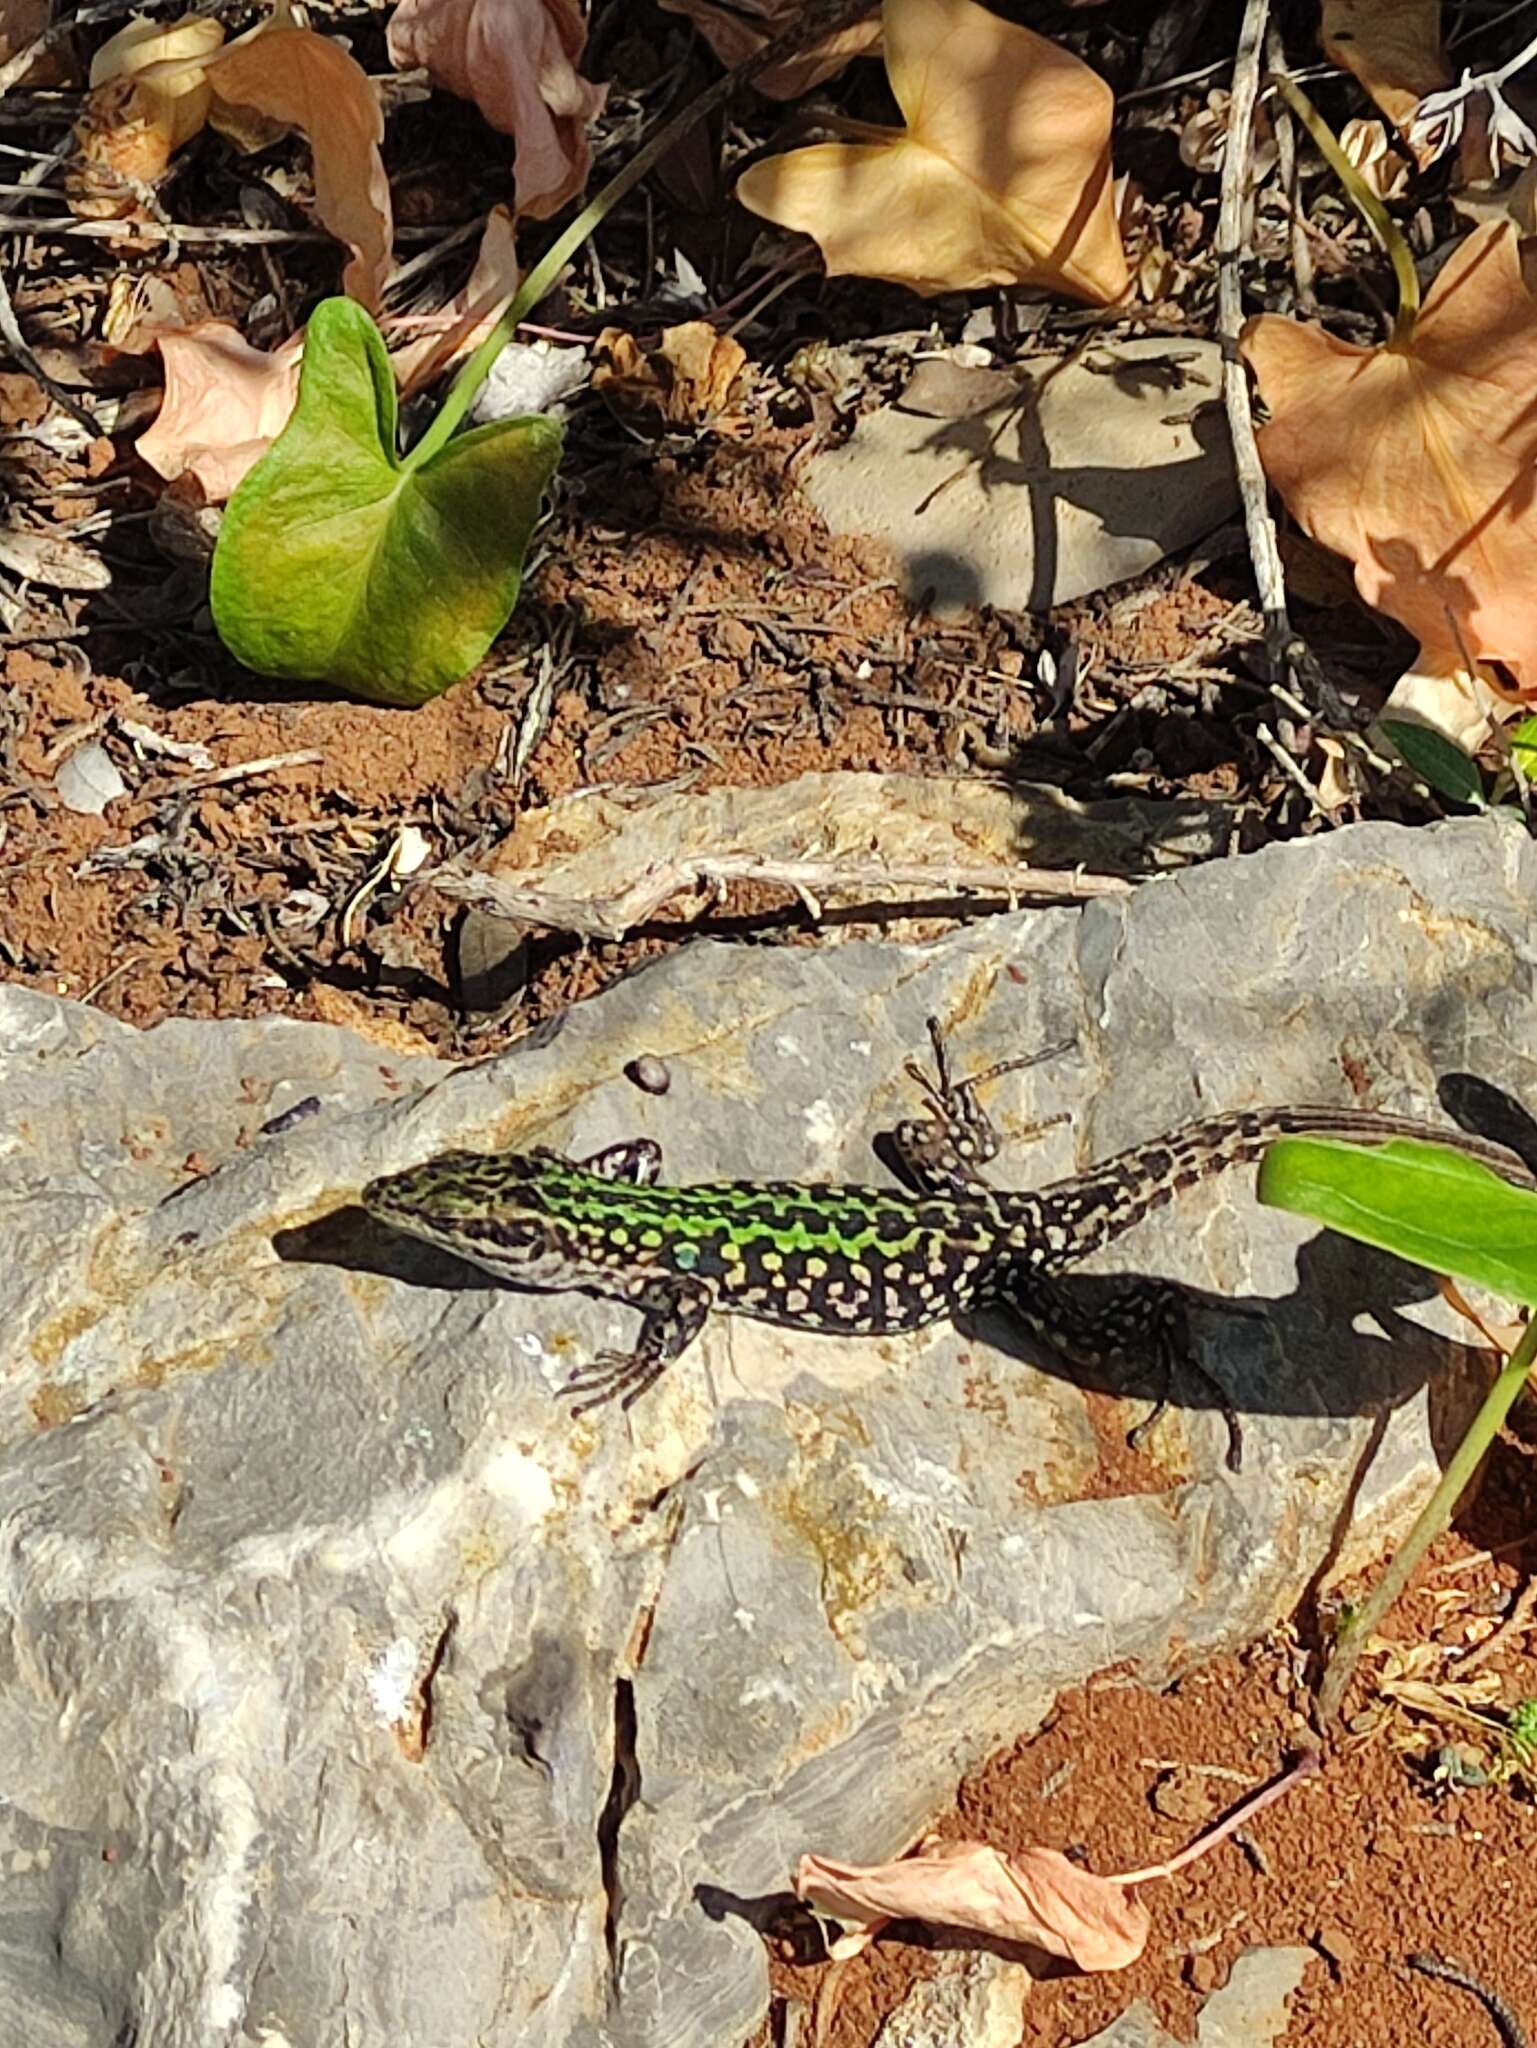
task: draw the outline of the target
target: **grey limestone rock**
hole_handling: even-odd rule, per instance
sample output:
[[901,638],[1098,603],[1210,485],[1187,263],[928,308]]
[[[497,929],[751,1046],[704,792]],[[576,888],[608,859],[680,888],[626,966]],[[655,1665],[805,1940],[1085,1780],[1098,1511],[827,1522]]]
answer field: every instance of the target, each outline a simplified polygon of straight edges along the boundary
[[[579,1154],[627,1134],[660,1139],[672,1177],[886,1178],[869,1141],[912,1106],[902,1067],[937,1012],[969,1065],[1072,1036],[1073,1052],[999,1083],[991,1103],[1005,1126],[1048,1125],[1006,1146],[997,1177],[1039,1182],[1201,1112],[1269,1100],[1332,1098],[1435,1113],[1437,1077],[1464,1068],[1524,1096],[1534,1088],[1537,852],[1508,821],[1489,818],[1414,833],[1369,826],[1157,881],[1120,901],[992,918],[930,945],[852,942],[816,950],[696,944],[622,983],[500,1059],[460,1070],[392,1058],[348,1033],[285,1023],[168,1025],[142,1035],[26,990],[0,991],[0,1218],[0,2037],[40,2048],[545,2048],[736,2048],[764,2008],[762,1917],[804,1849],[869,1861],[910,1840],[972,1762],[1041,1719],[1059,1688],[1121,1659],[1156,1677],[1263,1630],[1324,1562],[1353,1486],[1359,1555],[1400,1529],[1433,1476],[1432,1422],[1469,1395],[1466,1358],[1424,1279],[1255,1206],[1249,1174],[1195,1192],[1096,1263],[1181,1277],[1212,1297],[1197,1319],[1206,1361],[1249,1413],[1244,1471],[1223,1469],[1224,1429],[1197,1385],[1154,1436],[1168,1490],[1115,1499],[1091,1491],[1101,1441],[1143,1412],[1131,1399],[1108,1417],[999,1321],[887,1340],[821,1339],[725,1318],[633,1411],[572,1416],[552,1397],[573,1362],[632,1333],[629,1312],[573,1295],[529,1297],[371,1226],[354,1205],[363,1180],[451,1145],[553,1143]],[[640,1055],[666,1062],[663,1095],[625,1077]]]

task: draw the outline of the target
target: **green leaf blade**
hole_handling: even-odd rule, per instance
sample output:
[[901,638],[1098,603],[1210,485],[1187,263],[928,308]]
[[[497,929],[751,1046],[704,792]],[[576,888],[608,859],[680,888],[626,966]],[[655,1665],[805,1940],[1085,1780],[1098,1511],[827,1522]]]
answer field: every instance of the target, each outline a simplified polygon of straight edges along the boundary
[[480,661],[516,604],[525,553],[560,455],[564,432],[558,422],[538,415],[493,423],[460,435],[422,465],[397,460],[395,386],[382,339],[368,313],[348,299],[332,299],[319,305],[309,323],[298,405],[283,432],[230,498],[214,559],[210,598],[221,639],[239,661],[260,673],[334,684],[360,696],[392,705],[416,705],[440,693]]
[[1520,721],[1509,734],[1509,744],[1511,756],[1528,782],[1537,779],[1537,716],[1528,716]]
[[1378,728],[1413,771],[1442,796],[1482,811],[1487,806],[1482,774],[1476,761],[1453,741],[1431,727],[1409,720],[1381,719]]
[[1537,1191],[1515,1186],[1481,1163],[1439,1145],[1399,1139],[1370,1147],[1336,1139],[1284,1138],[1269,1147],[1259,1170],[1260,1200],[1297,1213],[1440,1274],[1453,1275],[1527,1305],[1537,1305]]

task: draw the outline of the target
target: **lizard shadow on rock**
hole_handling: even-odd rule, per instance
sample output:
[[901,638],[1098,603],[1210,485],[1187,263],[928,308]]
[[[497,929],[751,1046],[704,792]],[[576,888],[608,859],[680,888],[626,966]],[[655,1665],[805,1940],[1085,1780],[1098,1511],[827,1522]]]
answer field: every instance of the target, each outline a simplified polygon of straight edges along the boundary
[[327,1266],[368,1273],[437,1291],[461,1292],[467,1289],[502,1288],[505,1284],[490,1272],[443,1249],[394,1231],[353,1203],[303,1225],[275,1232],[271,1241],[277,1256],[286,1263]]
[[[1183,1284],[1180,1290],[1189,1304],[1194,1356],[1242,1415],[1351,1416],[1399,1408],[1432,1378],[1464,1385],[1468,1374],[1488,1370],[1486,1353],[1426,1329],[1398,1311],[1435,1298],[1435,1280],[1421,1268],[1328,1232],[1299,1249],[1297,1286],[1283,1297],[1233,1296]],[[1154,1361],[1125,1360],[1093,1364],[1056,1356],[1002,1309],[989,1309],[972,1320],[977,1336],[998,1349],[1091,1392],[1155,1400],[1160,1390]],[[1217,1398],[1200,1370],[1176,1367],[1168,1393],[1174,1407],[1212,1410]],[[1053,1284],[1090,1308],[1126,1283],[1127,1275],[1071,1274],[1057,1276]],[[1358,1327],[1368,1317],[1376,1329]]]

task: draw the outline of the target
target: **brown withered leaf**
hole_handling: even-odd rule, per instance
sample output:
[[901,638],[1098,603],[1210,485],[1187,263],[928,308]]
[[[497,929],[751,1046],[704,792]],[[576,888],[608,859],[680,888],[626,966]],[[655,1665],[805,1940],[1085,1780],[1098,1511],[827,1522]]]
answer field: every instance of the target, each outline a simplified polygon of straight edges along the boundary
[[402,0],[388,24],[389,60],[399,68],[423,65],[435,83],[476,105],[492,126],[515,137],[514,182],[517,212],[540,219],[553,214],[584,185],[590,164],[589,125],[604,105],[607,89],[580,76],[575,67],[586,43],[587,25],[577,0]]
[[136,17],[100,47],[93,59],[89,76],[90,89],[76,125],[79,165],[70,185],[73,210],[87,217],[126,216],[139,205],[131,185],[151,185],[164,174],[173,151],[200,131],[207,121],[211,97],[205,69],[224,43],[223,27],[207,16],[188,16],[167,25]]
[[1129,275],[1115,216],[1109,146],[1114,96],[1100,77],[1066,50],[968,0],[883,0],[886,71],[906,125],[857,143],[823,143],[759,162],[738,180],[737,197],[753,211],[783,226],[811,234],[821,246],[828,274],[884,278],[926,295],[998,284],[1033,283],[1097,303],[1112,303],[1128,289]]
[[658,411],[672,425],[689,425],[719,420],[739,392],[747,354],[734,339],[720,335],[707,321],[691,321],[664,331],[655,352],[643,352],[632,335],[618,328],[605,328],[597,338],[592,387],[627,405]]
[[[707,0],[660,0],[664,8],[689,16],[722,64],[732,68],[755,56],[767,43],[791,28],[805,11],[807,0]],[[869,16],[828,33],[794,55],[758,73],[752,84],[766,96],[785,100],[798,97],[841,71],[854,57],[872,50],[879,43],[881,31],[879,16],[873,10]]]
[[392,205],[382,159],[383,117],[368,75],[339,42],[292,24],[286,0],[279,0],[269,16],[225,48],[218,23],[199,15],[166,25],[134,20],[98,51],[91,73],[92,88],[79,127],[81,169],[76,211],[128,213],[138,202],[121,180],[148,186],[163,174],[174,151],[211,122],[244,149],[261,148],[292,127],[304,132],[313,156],[317,217],[354,252],[344,272],[344,290],[375,311],[391,266]]
[[1329,60],[1352,73],[1384,114],[1405,134],[1420,99],[1452,83],[1441,40],[1441,0],[1323,0],[1319,31],[1322,47]]
[[224,105],[252,110],[267,122],[299,129],[308,140],[313,158],[316,214],[329,233],[348,244],[353,252],[343,274],[344,291],[371,311],[377,311],[392,262],[393,215],[389,184],[380,152],[384,129],[379,99],[365,71],[340,43],[305,28],[279,27],[234,43],[208,66],[209,87]]
[[1151,1924],[1147,1910],[1118,1880],[1095,1877],[1057,1851],[1033,1846],[1010,1855],[980,1841],[929,1841],[911,1856],[872,1866],[837,1863],[811,1855],[802,1856],[793,1881],[797,1897],[853,1930],[832,1947],[834,1956],[855,1954],[891,1919],[909,1919],[974,1931],[998,1940],[1039,1949],[1070,1960],[1086,1972],[1124,1969],[1142,1954]]
[[1240,344],[1272,416],[1258,436],[1266,472],[1304,531],[1352,562],[1359,595],[1403,624],[1421,644],[1418,672],[1449,676],[1472,660],[1504,663],[1519,687],[1537,686],[1537,583],[1531,567],[1537,547],[1537,405],[1537,303],[1523,278],[1517,228],[1497,221],[1468,234],[1431,284],[1408,345],[1364,348],[1280,315],[1260,315],[1246,323]]

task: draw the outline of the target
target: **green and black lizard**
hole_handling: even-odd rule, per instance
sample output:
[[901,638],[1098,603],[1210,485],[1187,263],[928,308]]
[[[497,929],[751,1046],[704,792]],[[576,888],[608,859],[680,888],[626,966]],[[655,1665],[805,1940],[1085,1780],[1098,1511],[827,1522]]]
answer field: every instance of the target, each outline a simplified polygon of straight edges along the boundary
[[[1530,1186],[1537,1178],[1505,1147],[1419,1120],[1331,1106],[1263,1107],[1197,1121],[1033,1192],[994,1189],[979,1173],[1001,1143],[976,1094],[985,1082],[1050,1055],[1006,1061],[962,1082],[951,1079],[938,1026],[930,1022],[938,1079],[907,1069],[927,1096],[928,1112],[891,1133],[892,1151],[911,1188],[724,1180],[685,1186],[660,1185],[661,1151],[652,1140],[631,1140],[575,1164],[547,1148],[484,1154],[457,1150],[367,1184],[362,1206],[383,1223],[442,1247],[520,1287],[545,1291],[579,1290],[632,1304],[644,1318],[632,1352],[603,1352],[573,1374],[565,1391],[592,1407],[617,1395],[628,1408],[694,1340],[712,1310],[823,1333],[869,1336],[908,1331],[991,1306],[1005,1310],[1069,1361],[1098,1364],[1143,1356],[1167,1379],[1176,1365],[1191,1365],[1183,1291],[1168,1281],[1131,1279],[1090,1312],[1056,1278],[1183,1190],[1260,1155],[1276,1137],[1303,1133],[1381,1142],[1398,1136],[1447,1144]],[[1237,1463],[1236,1421],[1224,1402],[1233,1445],[1228,1462]]]

